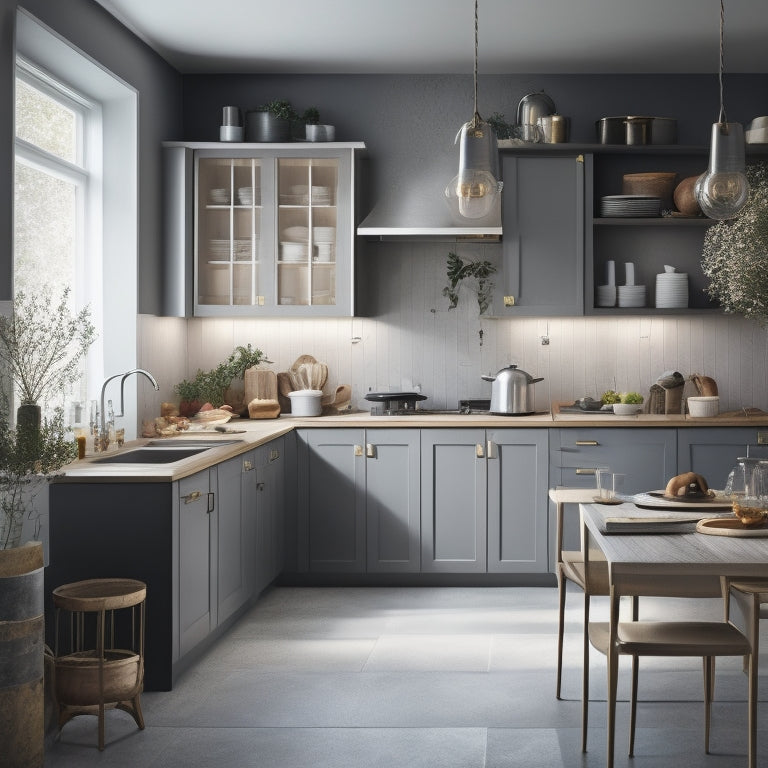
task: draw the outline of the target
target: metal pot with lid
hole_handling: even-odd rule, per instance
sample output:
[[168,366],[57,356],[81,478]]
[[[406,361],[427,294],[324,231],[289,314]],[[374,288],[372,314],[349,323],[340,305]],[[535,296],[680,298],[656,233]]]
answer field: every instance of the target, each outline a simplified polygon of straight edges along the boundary
[[534,397],[532,385],[543,380],[541,377],[535,378],[513,364],[502,369],[494,376],[488,375],[481,375],[482,380],[493,382],[490,409],[491,413],[497,415],[531,415],[534,411]]

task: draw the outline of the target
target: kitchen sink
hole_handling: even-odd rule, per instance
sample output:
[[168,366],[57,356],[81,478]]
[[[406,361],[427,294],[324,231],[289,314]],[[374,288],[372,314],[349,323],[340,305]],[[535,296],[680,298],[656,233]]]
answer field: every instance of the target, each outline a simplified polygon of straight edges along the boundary
[[93,460],[93,464],[161,464],[172,463],[201,453],[210,449],[205,447],[171,447],[167,448],[151,447],[143,447]]
[[177,449],[196,448],[201,448],[205,449],[244,442],[242,440],[236,439],[217,440],[195,439],[177,438],[179,439],[169,438],[164,440],[152,440],[145,444],[145,448]]

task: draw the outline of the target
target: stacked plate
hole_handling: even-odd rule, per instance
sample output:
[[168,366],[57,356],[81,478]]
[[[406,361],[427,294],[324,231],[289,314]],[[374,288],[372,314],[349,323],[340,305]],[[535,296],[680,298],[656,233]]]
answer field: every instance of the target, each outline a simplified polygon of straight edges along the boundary
[[331,202],[331,195],[330,188],[326,186],[312,186],[311,191],[312,201],[313,205],[329,205]]
[[230,239],[213,239],[209,241],[209,255],[212,260],[223,261],[228,261],[230,256]]
[[646,285],[621,285],[617,287],[618,295],[618,306],[626,308],[637,307],[644,307],[646,298]]
[[229,190],[225,188],[213,188],[209,190],[209,200],[211,204],[218,205],[228,205],[230,201],[230,197]]
[[254,201],[260,203],[261,196],[259,187],[255,188],[249,186],[247,187],[242,187],[238,188],[238,201],[240,205],[245,205],[250,206],[254,204]]
[[309,235],[309,228],[305,226],[289,226],[282,230],[281,234],[283,241],[300,242],[307,242]]
[[688,273],[666,272],[656,275],[656,308],[688,308]]
[[280,242],[280,260],[284,262],[299,262],[307,260],[308,248],[307,243],[293,242]]
[[[211,260],[218,261],[229,261],[230,257],[230,240],[226,239],[213,239],[209,241],[209,255]],[[251,240],[247,239],[232,241],[232,251],[234,260],[241,261],[246,261],[251,259]],[[258,250],[258,232],[256,235],[256,245]]]
[[335,242],[336,232],[336,228],[329,226],[317,226],[313,228],[313,239],[315,243],[331,243]]
[[317,261],[322,262],[328,262],[332,261],[333,255],[334,243],[320,242],[314,245]]
[[661,209],[661,198],[642,195],[613,195],[602,197],[600,211],[602,217],[659,217]]

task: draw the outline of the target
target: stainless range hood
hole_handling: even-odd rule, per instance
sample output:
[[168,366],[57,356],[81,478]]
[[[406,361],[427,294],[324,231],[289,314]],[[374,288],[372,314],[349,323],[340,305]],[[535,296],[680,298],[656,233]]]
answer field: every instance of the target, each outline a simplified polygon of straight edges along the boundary
[[491,242],[498,241],[502,234],[500,201],[487,217],[480,219],[466,219],[459,216],[457,211],[454,216],[443,194],[445,182],[442,178],[435,185],[413,178],[403,182],[403,188],[396,190],[390,189],[358,226],[357,233],[363,237],[382,240],[401,239],[444,241],[462,241],[466,240]]

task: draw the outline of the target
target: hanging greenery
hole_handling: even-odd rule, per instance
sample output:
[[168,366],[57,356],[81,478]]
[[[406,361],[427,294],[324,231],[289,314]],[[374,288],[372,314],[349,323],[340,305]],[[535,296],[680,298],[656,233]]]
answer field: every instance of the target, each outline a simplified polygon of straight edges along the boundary
[[768,326],[768,163],[757,162],[746,165],[746,173],[750,186],[749,201],[735,219],[720,222],[707,230],[704,242],[702,264],[704,274],[711,279],[706,290],[707,294],[718,302],[726,312],[739,314],[757,321],[764,326]]
[[457,308],[459,297],[459,289],[463,280],[470,278],[475,280],[474,288],[476,292],[480,316],[489,308],[493,297],[494,283],[490,278],[496,271],[496,267],[488,261],[469,261],[465,262],[453,252],[449,252],[447,259],[447,276],[450,284],[443,288],[442,294],[450,300],[449,309]]

